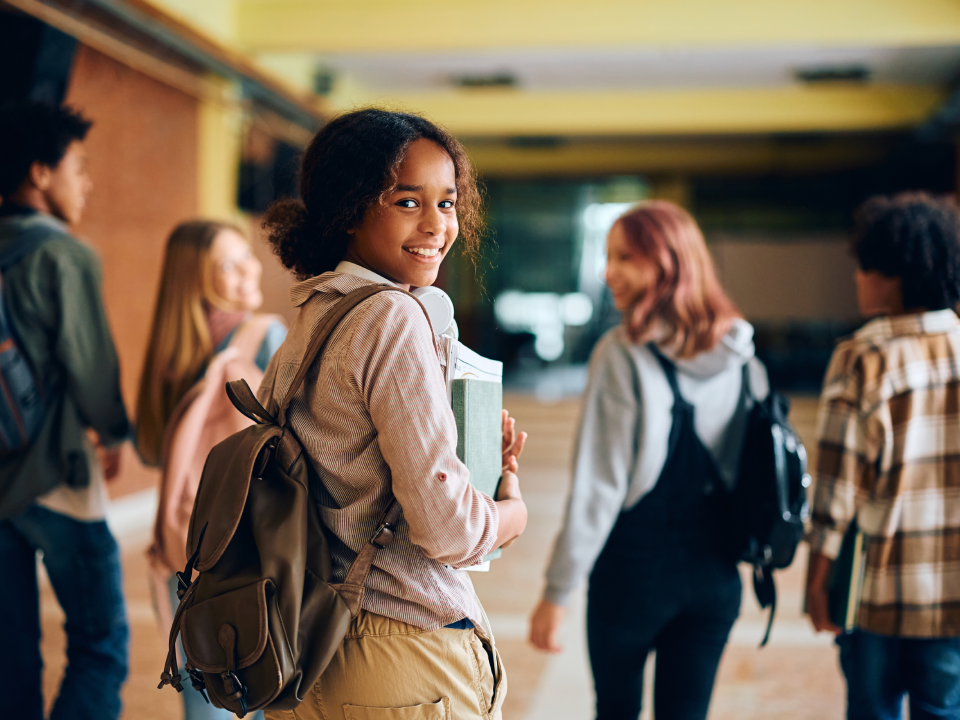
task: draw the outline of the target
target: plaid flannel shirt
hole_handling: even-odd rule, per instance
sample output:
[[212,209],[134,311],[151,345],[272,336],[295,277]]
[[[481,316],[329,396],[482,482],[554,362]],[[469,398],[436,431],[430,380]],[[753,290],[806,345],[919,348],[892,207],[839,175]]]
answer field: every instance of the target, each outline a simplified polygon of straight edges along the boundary
[[866,569],[857,627],[882,635],[927,638],[960,636],[960,320],[951,309],[874,320],[836,348],[825,379],[818,426],[818,455],[810,541],[811,549],[833,559],[838,553],[844,533],[854,516],[866,539]]

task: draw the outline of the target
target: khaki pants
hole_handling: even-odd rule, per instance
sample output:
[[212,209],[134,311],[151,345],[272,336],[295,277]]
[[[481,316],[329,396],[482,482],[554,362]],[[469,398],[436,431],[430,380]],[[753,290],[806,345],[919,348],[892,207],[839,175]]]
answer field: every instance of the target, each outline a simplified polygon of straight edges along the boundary
[[507,680],[497,650],[473,630],[442,629],[429,631],[362,610],[351,624],[344,641],[325,672],[295,710],[266,712],[266,720],[462,720],[470,718],[500,720],[502,704],[507,690]]

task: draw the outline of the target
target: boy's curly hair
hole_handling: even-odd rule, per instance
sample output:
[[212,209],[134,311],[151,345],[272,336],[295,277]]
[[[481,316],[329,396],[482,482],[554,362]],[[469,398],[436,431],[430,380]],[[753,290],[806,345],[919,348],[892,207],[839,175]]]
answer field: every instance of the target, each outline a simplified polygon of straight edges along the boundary
[[27,177],[33,163],[38,162],[56,169],[71,143],[78,140],[84,140],[92,123],[78,112],[68,106],[59,106],[37,101],[22,100],[7,102],[0,106],[0,197],[10,197]]
[[907,192],[891,196],[876,196],[865,202],[856,211],[852,249],[862,271],[877,271],[888,277],[899,277],[902,283],[903,307],[908,310],[922,308],[928,310],[955,309],[960,301],[960,212],[952,199],[941,199],[923,192]]

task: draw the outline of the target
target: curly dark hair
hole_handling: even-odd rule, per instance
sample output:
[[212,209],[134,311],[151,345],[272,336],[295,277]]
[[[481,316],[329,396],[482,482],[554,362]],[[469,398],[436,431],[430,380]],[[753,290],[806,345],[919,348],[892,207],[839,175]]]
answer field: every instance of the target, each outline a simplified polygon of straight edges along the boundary
[[475,260],[479,250],[483,226],[480,210],[480,195],[472,166],[462,145],[451,134],[429,121],[416,115],[371,108],[345,113],[326,124],[309,143],[302,160],[300,175],[300,200],[287,199],[276,202],[266,211],[263,223],[275,252],[285,266],[302,279],[333,270],[345,255],[351,237],[347,231],[360,223],[369,208],[382,200],[396,184],[399,170],[410,144],[419,139],[428,139],[438,144],[450,155],[455,167],[460,242],[465,254]]
[[907,192],[891,196],[876,196],[863,203],[855,212],[855,230],[851,248],[863,271],[877,271],[888,277],[899,277],[902,283],[903,307],[908,310],[922,308],[928,310],[955,309],[960,301],[960,212],[953,200],[937,198],[923,192]]
[[37,101],[21,100],[4,103],[0,108],[0,196],[5,198],[14,193],[26,178],[33,162],[39,162],[52,168],[58,167],[72,141],[84,139],[93,123],[68,106],[59,106]]

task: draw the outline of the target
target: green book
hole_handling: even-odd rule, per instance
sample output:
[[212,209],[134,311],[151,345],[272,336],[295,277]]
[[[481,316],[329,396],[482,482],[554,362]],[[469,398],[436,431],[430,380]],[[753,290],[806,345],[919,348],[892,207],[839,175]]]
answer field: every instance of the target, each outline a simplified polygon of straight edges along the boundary
[[[451,380],[450,384],[452,409],[456,420],[458,433],[457,456],[469,468],[471,485],[495,499],[501,476],[502,450],[502,384],[473,378]],[[482,559],[485,561],[499,557],[502,549],[498,548]]]
[[859,531],[855,519],[846,530],[839,553],[832,566],[828,590],[828,605],[831,622],[845,631],[851,631],[856,627],[856,623],[866,566],[864,535]]

